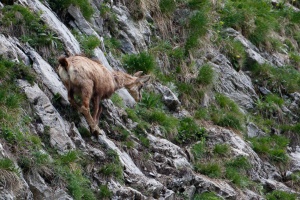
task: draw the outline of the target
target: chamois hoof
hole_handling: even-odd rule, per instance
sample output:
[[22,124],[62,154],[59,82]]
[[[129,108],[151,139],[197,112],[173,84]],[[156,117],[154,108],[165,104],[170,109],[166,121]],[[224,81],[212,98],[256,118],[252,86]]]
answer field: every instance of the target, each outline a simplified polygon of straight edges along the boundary
[[101,129],[97,126],[92,130],[92,134],[98,139],[98,136],[101,135],[102,135]]

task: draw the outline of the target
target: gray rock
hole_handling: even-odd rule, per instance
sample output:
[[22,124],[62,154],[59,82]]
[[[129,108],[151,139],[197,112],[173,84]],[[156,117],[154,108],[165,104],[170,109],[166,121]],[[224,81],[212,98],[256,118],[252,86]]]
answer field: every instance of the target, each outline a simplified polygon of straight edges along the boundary
[[61,152],[65,152],[75,148],[74,144],[67,134],[69,131],[65,125],[64,121],[56,110],[51,103],[49,99],[40,89],[35,83],[32,87],[28,82],[22,80],[18,80],[19,85],[24,91],[29,101],[33,106],[36,113],[39,117],[43,123],[43,125],[49,127],[50,141],[51,145],[56,148]]
[[80,9],[76,6],[71,5],[68,9],[69,14],[75,19],[74,22],[76,26],[76,28],[80,30],[83,33],[87,35],[93,35],[98,37],[99,38],[100,38],[96,31],[92,28],[92,27],[86,20],[83,16],[81,12],[80,13]]
[[155,89],[159,91],[162,95],[162,99],[164,103],[170,110],[174,111],[178,110],[181,104],[181,103],[177,97],[168,87],[164,86],[159,83],[155,83],[154,85]]
[[217,92],[224,94],[233,100],[244,109],[250,109],[254,107],[254,102],[258,97],[255,91],[251,80],[249,76],[242,71],[237,72],[231,65],[229,60],[223,55],[216,53],[212,59],[210,64],[218,74],[218,79],[214,87]]
[[[4,35],[0,34],[0,56],[1,54],[4,58],[17,62],[23,61],[25,63],[23,64],[29,65],[30,63],[30,61],[26,54],[21,50],[18,47],[18,45],[20,45],[16,38],[6,37]],[[22,60],[19,60],[20,59]]]
[[58,189],[53,189],[47,186],[47,185],[44,180],[37,172],[34,172],[27,175],[27,180],[30,187],[31,191],[33,191],[33,195],[35,199],[52,200],[54,199],[59,200],[73,200],[73,198],[69,196],[66,192],[61,189],[57,188]]
[[250,138],[265,136],[267,134],[265,133],[254,124],[254,123],[251,122],[247,124],[247,136]]
[[65,87],[60,80],[60,79],[52,67],[36,52],[31,47],[27,46],[26,45],[23,49],[25,53],[29,55],[29,56],[33,62],[33,68],[37,74],[42,80],[43,84],[51,91],[53,95],[59,94],[62,98],[62,103],[65,104],[69,104],[67,95],[67,91]]
[[135,47],[137,53],[139,50],[143,50],[146,48],[146,44],[144,38],[144,34],[143,36],[142,29],[150,30],[148,29],[150,28],[141,28],[146,25],[145,24],[139,23],[134,23],[130,17],[129,13],[121,6],[119,7],[113,6],[113,8],[112,8],[115,13],[116,14],[119,27],[119,29],[123,30],[127,35],[129,37],[125,37],[130,39],[131,40],[126,43],[132,43]]

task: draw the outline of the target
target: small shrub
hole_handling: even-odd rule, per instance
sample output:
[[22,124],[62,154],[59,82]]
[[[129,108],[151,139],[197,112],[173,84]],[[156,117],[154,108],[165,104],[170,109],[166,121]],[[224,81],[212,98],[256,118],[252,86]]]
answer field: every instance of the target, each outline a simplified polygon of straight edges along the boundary
[[295,200],[297,199],[297,195],[295,194],[290,193],[283,191],[276,190],[272,191],[273,192],[267,194],[266,197],[267,200],[284,200],[282,199],[287,200]]
[[154,57],[147,53],[147,52],[143,52],[141,53],[136,55],[134,54],[124,56],[123,59],[124,64],[127,70],[132,73],[138,71],[143,71],[144,73],[148,73],[153,71],[154,70],[156,66]]
[[205,85],[209,85],[213,83],[214,75],[214,71],[210,65],[205,65],[200,68],[199,73],[196,80],[197,82],[197,83]]
[[216,144],[213,150],[214,154],[217,154],[219,156],[225,156],[229,153],[230,149],[230,146],[227,144]]
[[201,164],[199,163],[195,165],[195,169],[196,171],[201,173],[202,174],[206,175],[212,178],[217,178],[221,177],[222,173],[221,166],[220,168],[219,164],[215,163],[211,163]]
[[110,199],[112,197],[112,193],[109,189],[107,185],[102,185],[98,188],[100,189],[99,194],[100,195],[98,195],[100,199]]

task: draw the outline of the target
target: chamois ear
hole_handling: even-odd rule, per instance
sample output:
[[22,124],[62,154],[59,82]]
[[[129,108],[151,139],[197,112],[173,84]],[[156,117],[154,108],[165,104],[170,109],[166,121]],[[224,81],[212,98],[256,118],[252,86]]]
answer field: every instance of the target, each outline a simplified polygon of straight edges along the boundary
[[139,77],[142,75],[143,71],[139,71],[137,72],[132,76]]
[[65,68],[68,67],[69,64],[66,58],[67,57],[60,57],[58,60],[59,64],[63,67]]
[[145,75],[141,77],[136,80],[144,84],[145,83],[150,80],[150,75]]

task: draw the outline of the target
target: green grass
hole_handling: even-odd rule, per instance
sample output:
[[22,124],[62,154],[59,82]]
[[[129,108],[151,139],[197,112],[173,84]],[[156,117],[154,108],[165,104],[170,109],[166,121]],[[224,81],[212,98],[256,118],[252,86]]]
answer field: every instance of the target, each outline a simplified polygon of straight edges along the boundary
[[180,120],[178,130],[178,134],[174,140],[180,144],[185,144],[194,141],[198,141],[206,136],[206,129],[200,126],[191,118],[190,118],[187,117]]
[[256,64],[251,66],[250,70],[252,71],[253,75],[260,84],[275,93],[287,94],[299,91],[300,81],[300,73],[292,67],[290,66],[277,67],[266,64],[258,65],[260,64]]
[[230,152],[230,146],[227,144],[217,144],[214,146],[213,153],[219,156],[227,156]]
[[236,172],[238,171],[234,168],[228,167],[227,169],[226,167],[225,177],[230,180],[233,184],[237,185],[238,187],[245,188],[249,187],[251,184],[251,182],[247,176],[240,174],[242,173]]
[[0,169],[3,170],[9,171],[12,172],[18,173],[18,169],[15,166],[14,162],[8,158],[3,158],[1,159],[0,160]]
[[174,0],[160,0],[159,2],[159,6],[162,13],[167,14],[171,14],[175,11],[176,7],[176,2],[175,4]]
[[247,55],[246,54],[245,48],[242,44],[242,43],[236,40],[230,38],[223,41],[225,43],[223,48],[222,50],[229,59],[235,70],[237,71],[241,70],[244,66],[246,62]]
[[88,20],[91,18],[94,13],[94,9],[93,8],[89,2],[89,0],[47,0],[50,6],[54,11],[58,13],[59,12],[63,12],[63,10],[67,9],[70,5],[74,5],[78,7],[80,10],[83,16]]
[[55,65],[58,63],[53,59],[62,53],[63,49],[63,44],[55,33],[40,19],[40,13],[36,14],[26,7],[16,4],[10,6],[6,6],[1,10],[2,14],[0,17],[1,22],[0,27],[5,34],[16,37],[23,43],[28,43],[32,47],[46,60],[50,61]]
[[217,163],[197,163],[195,166],[195,170],[200,173],[208,176],[212,178],[220,178],[222,175],[222,171],[221,166]]
[[205,85],[211,85],[213,83],[215,74],[214,75],[214,70],[212,68],[209,64],[205,64],[207,65],[204,65],[200,68],[199,73],[196,79],[197,83],[207,86]]
[[219,200],[223,199],[219,197],[213,192],[205,192],[201,194],[196,194],[193,199],[194,200]]
[[203,140],[193,145],[191,150],[196,160],[202,159],[200,158],[204,155],[205,151],[205,141],[203,138]]
[[84,52],[86,56],[91,57],[95,54],[93,52],[95,48],[99,46],[101,42],[100,41],[96,36],[90,36],[84,35],[86,36],[78,36],[77,38],[79,41]]
[[288,156],[286,152],[286,149],[289,143],[289,139],[283,136],[273,135],[271,136],[267,136],[259,138],[255,138],[249,139],[252,143],[254,151],[263,156],[264,156],[271,161],[276,164],[280,163],[285,164],[287,164],[289,160]]
[[199,38],[205,35],[207,31],[208,19],[205,12],[199,11],[195,11],[197,12],[192,13],[188,26],[188,28],[190,31],[190,33],[186,41],[185,48],[185,52],[187,53],[188,51],[197,47],[199,43]]
[[269,200],[295,200],[297,199],[297,195],[295,194],[290,193],[283,191],[275,190],[271,192],[266,195],[266,199]]
[[131,73],[139,71],[143,71],[145,73],[149,73],[153,71],[156,67],[156,65],[155,60],[153,56],[146,52],[142,52],[138,54],[125,55],[123,58],[123,62],[127,70]]
[[100,189],[99,194],[100,195],[98,195],[100,199],[110,199],[112,197],[112,193],[109,189],[107,185],[102,185],[98,188]]

